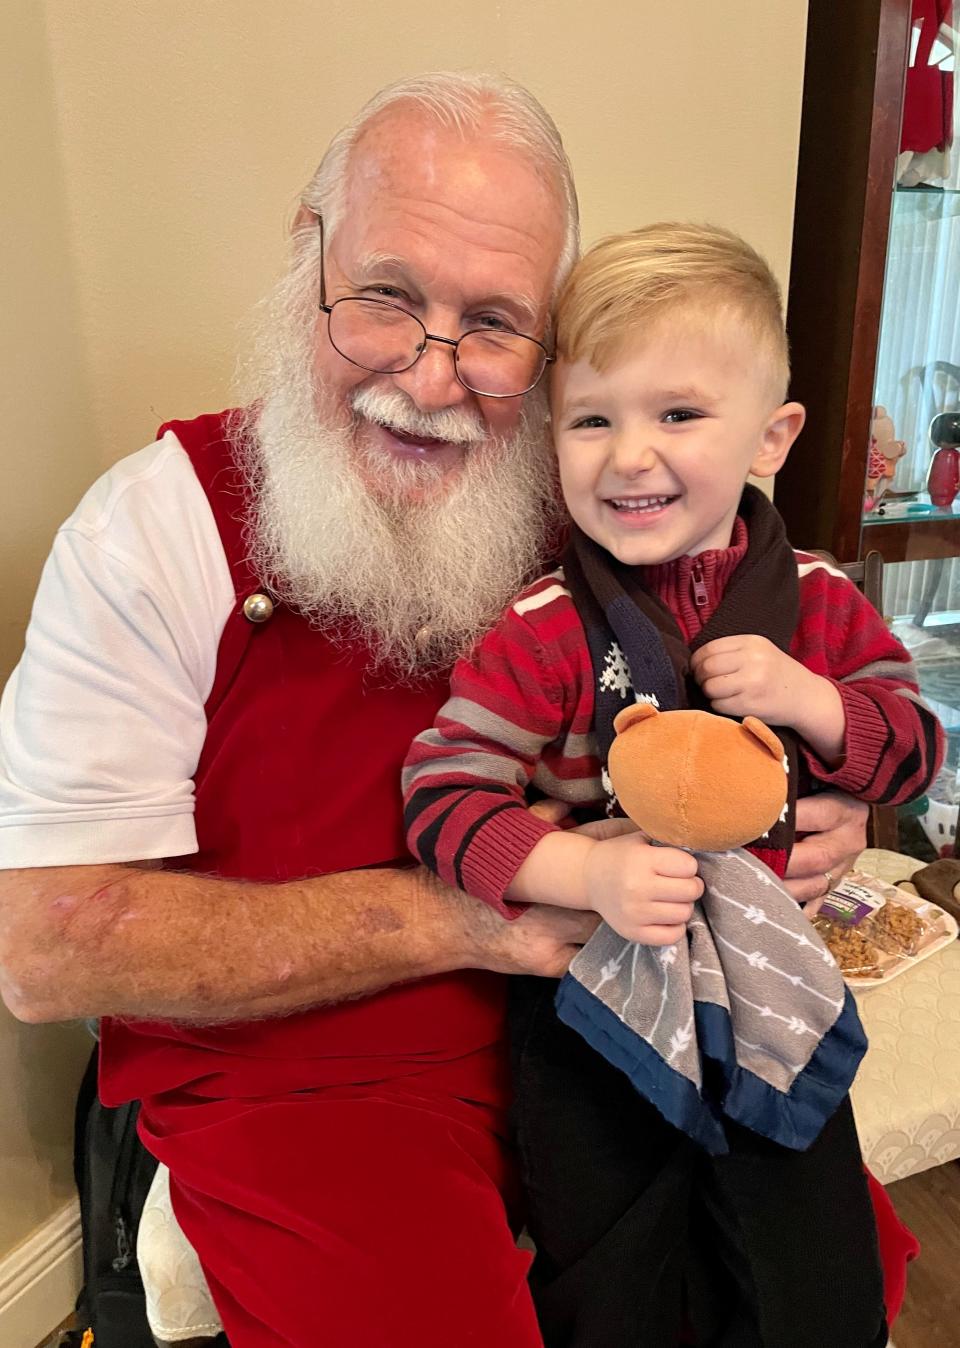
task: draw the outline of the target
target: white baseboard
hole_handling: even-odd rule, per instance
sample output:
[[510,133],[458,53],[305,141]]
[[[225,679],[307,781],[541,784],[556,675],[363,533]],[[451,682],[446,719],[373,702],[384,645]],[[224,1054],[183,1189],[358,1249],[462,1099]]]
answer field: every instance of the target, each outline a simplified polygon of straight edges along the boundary
[[0,1260],[0,1343],[6,1348],[35,1348],[72,1312],[82,1281],[81,1235],[79,1205],[75,1198],[35,1230],[30,1237]]

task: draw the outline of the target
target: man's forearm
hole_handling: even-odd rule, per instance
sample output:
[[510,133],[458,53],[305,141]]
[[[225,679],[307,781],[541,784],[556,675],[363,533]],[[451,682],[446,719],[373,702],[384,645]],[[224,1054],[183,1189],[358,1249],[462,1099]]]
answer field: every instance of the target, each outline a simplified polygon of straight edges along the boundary
[[472,956],[460,896],[450,896],[419,870],[367,869],[282,884],[250,884],[183,873],[110,865],[0,872],[0,990],[13,1013],[31,1022],[107,1015],[204,1023],[280,1015],[313,1005],[371,994],[391,984],[468,965]]

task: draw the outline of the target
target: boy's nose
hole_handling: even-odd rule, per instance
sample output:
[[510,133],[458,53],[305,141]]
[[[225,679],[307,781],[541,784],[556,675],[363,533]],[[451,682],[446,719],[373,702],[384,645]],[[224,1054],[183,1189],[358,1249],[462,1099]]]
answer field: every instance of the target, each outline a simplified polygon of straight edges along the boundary
[[650,470],[657,464],[659,457],[657,450],[648,434],[618,436],[613,453],[613,468],[623,476],[634,476]]

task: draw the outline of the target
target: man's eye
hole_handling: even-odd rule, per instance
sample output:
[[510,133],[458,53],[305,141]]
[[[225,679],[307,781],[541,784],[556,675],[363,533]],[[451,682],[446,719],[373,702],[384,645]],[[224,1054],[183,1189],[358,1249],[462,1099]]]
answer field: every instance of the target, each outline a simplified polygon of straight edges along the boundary
[[572,423],[571,429],[595,429],[608,427],[610,423],[607,418],[600,415],[590,415],[579,418]]
[[515,333],[516,329],[504,319],[495,315],[481,315],[470,320],[468,326],[470,330],[487,329],[502,332]]
[[396,303],[401,302],[406,302],[408,297],[401,291],[395,287],[387,285],[373,285],[365,288],[368,294],[387,301]]
[[680,424],[694,420],[701,419],[703,414],[695,409],[685,408],[669,409],[663,416],[662,419],[666,424]]

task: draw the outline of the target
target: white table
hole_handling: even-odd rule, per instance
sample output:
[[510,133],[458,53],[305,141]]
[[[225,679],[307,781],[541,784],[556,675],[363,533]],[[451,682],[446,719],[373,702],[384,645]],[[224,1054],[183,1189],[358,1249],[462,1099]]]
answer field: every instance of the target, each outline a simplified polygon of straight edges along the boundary
[[[851,1094],[864,1160],[877,1179],[885,1185],[960,1157],[960,941],[956,941],[890,982],[855,994],[870,1044]],[[923,864],[911,859],[870,849],[858,859],[857,868],[891,882],[906,877]]]

